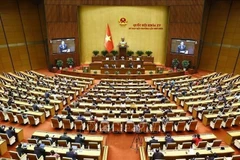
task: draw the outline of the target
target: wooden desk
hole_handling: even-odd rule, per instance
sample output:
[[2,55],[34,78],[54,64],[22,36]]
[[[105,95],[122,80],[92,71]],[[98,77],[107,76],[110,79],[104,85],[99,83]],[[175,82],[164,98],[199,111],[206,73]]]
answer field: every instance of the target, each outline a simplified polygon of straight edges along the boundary
[[137,74],[140,70],[141,74],[144,74],[145,72],[145,68],[138,68],[140,69],[134,68],[103,68],[102,66],[101,70],[101,74],[105,74],[106,71],[110,73],[108,74],[115,74],[116,70],[117,72],[118,70],[119,74],[127,74],[128,70],[129,71],[132,73],[129,75],[133,74]]
[[227,134],[225,138],[225,142],[229,145],[233,144],[233,143],[235,139],[239,139],[240,137],[240,130],[236,130],[232,131],[227,131]]
[[[54,139],[60,139],[60,136],[64,135],[62,134],[64,133],[51,132],[39,131],[35,131],[32,135],[32,136],[39,137],[41,139],[45,139],[45,137],[47,134]],[[82,135],[85,137],[85,141],[88,143],[89,142],[98,142],[101,146],[102,148],[103,144],[102,145],[103,141],[103,136],[87,135]],[[68,134],[68,136],[72,138],[74,140],[76,136],[76,134]]]
[[[21,128],[15,128],[16,138],[17,138],[17,142],[21,142],[24,138],[23,129]],[[5,131],[9,129],[8,128],[6,125]]]
[[11,72],[8,72],[8,74],[15,78],[20,80],[23,81],[26,79],[24,78],[19,76]]
[[[52,106],[44,105],[43,107],[48,111],[50,112],[51,116],[55,115],[54,106]],[[17,101],[16,99],[15,104],[20,105],[27,106],[25,107],[31,108],[33,104],[30,104],[26,102],[21,101]],[[8,99],[0,97],[0,101],[7,102],[8,100]],[[42,113],[44,112],[39,112]],[[45,113],[44,114],[45,116]]]
[[[76,116],[79,113],[84,114],[86,111],[86,109],[74,108],[71,109],[73,113],[75,113]],[[92,110],[91,113],[94,114],[101,114],[105,115],[109,113],[109,110]],[[157,117],[161,116],[165,113],[163,111],[159,110],[153,110],[152,112],[151,110],[151,115],[157,115]],[[177,114],[182,113],[183,113],[185,112],[181,109],[173,109],[172,112],[173,113]],[[120,110],[113,110],[112,112],[117,116],[121,115],[120,114]],[[143,111],[136,111],[137,114],[142,115],[143,113]],[[132,114],[132,112],[127,112],[128,116],[131,116]]]
[[[25,114],[29,115],[33,115],[35,117],[39,118],[40,122],[43,123],[45,122],[45,113],[41,112],[28,111],[24,111]],[[9,109],[9,111],[15,114],[19,114],[23,111],[16,109]]]
[[[177,144],[180,144],[184,142],[192,142],[193,136],[194,135],[179,135],[177,136],[172,136],[172,137]],[[203,141],[206,141],[211,142],[216,139],[218,138],[212,133],[207,133],[209,134],[200,134],[201,137]],[[155,136],[155,139],[158,140],[161,145],[165,144],[165,136]],[[149,136],[145,137],[144,136],[145,144],[146,146],[148,143],[152,138]]]
[[[216,118],[217,118],[218,114],[204,114],[203,116],[203,120],[202,121],[205,126],[208,126],[210,124],[210,120],[211,121]],[[240,115],[240,112],[228,112],[226,113],[220,117],[222,118],[226,118],[231,114],[235,116],[238,115]]]
[[7,144],[6,140],[2,140],[1,138],[0,143],[0,156],[4,155],[7,151],[8,150],[7,145]]
[[21,71],[19,73],[27,77],[34,79],[38,78],[37,77],[29,74],[25,72]]
[[[83,160],[83,158],[94,158],[94,160],[100,160],[101,158],[101,150],[99,149],[78,149],[77,152],[77,159],[79,160]],[[57,147],[49,146],[45,146],[45,148],[44,148],[47,154],[48,155],[49,155],[51,150],[53,150],[57,153],[62,157],[66,156],[66,152],[70,151],[68,147]],[[31,144],[27,144],[27,151],[33,153],[34,149],[34,146],[36,145]]]
[[[215,153],[219,156],[231,156],[235,151],[229,146],[223,146],[226,148],[223,150],[222,151],[220,147],[212,147],[212,149],[211,150],[201,149],[195,149],[193,153],[189,153],[188,151],[189,151],[188,149],[176,150],[166,150],[162,152],[164,155],[164,159],[167,160],[176,160],[178,158],[188,158],[186,159],[194,158],[197,151],[200,155],[200,156],[205,158],[207,156],[213,155],[213,153]],[[153,152],[149,151],[148,154],[148,159],[150,160],[153,154]]]
[[8,83],[12,83],[14,80],[4,77],[6,76],[0,75],[0,78],[8,82]]

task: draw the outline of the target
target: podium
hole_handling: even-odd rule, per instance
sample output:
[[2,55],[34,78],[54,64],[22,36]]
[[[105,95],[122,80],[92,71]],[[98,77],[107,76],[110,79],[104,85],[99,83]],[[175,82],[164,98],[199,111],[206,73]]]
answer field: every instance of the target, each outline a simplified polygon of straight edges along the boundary
[[119,57],[122,57],[122,55],[125,59],[127,55],[127,46],[119,46]]

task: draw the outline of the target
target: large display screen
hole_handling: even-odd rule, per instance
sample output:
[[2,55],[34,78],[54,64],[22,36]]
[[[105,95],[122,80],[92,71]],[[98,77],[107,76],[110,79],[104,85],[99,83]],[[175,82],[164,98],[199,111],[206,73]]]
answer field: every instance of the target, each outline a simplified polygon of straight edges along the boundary
[[171,51],[172,53],[183,54],[194,54],[194,50],[195,48],[196,42],[195,40],[179,39],[172,39],[171,46]]
[[75,52],[75,39],[73,38],[62,38],[60,39],[53,39],[50,41],[52,45],[52,49],[54,54],[60,54],[71,53]]

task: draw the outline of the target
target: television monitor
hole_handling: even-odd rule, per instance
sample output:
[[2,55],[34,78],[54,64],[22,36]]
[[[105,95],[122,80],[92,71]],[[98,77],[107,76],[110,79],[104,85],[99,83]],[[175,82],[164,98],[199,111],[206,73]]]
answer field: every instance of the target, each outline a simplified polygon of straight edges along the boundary
[[52,44],[52,50],[54,54],[60,54],[71,53],[75,52],[75,39],[73,38],[62,38],[60,39],[53,39],[49,42]]
[[192,55],[194,54],[194,50],[195,48],[196,42],[195,40],[185,39],[180,39],[174,38],[173,40],[172,38],[171,45],[171,52],[174,53],[181,54]]

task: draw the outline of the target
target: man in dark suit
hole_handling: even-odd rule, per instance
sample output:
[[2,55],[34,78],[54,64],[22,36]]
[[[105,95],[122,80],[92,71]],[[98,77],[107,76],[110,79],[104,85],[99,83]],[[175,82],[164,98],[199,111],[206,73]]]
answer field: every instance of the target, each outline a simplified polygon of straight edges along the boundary
[[26,154],[27,153],[27,149],[26,148],[22,148],[22,144],[20,143],[19,143],[16,149],[16,150],[18,153],[20,157],[24,154]]
[[174,140],[171,136],[170,134],[167,134],[165,138],[165,142],[167,146],[168,143],[170,143],[174,142]]
[[45,149],[41,148],[40,145],[42,144],[39,143],[38,142],[34,148],[34,152],[37,156],[39,159],[41,156],[45,157],[46,155]]
[[69,119],[71,121],[69,122],[74,122],[74,120],[70,113],[68,113],[68,116],[67,114],[66,119]]
[[59,46],[60,53],[64,53],[68,51],[67,48],[67,43],[66,45],[64,41],[63,40]]
[[15,136],[15,129],[14,128],[10,126],[8,130],[6,130],[6,133],[8,136],[10,138],[14,136]]
[[58,119],[59,122],[62,121],[62,118],[59,116],[58,115],[57,111],[53,117],[54,118]]
[[76,143],[80,143],[82,147],[84,145],[85,137],[82,136],[82,134],[77,134],[76,138],[75,136],[75,141]]
[[5,130],[5,126],[3,125],[1,126],[0,127],[0,133],[6,133]]
[[151,136],[152,139],[149,141],[149,145],[151,145],[153,143],[158,143],[158,139],[157,141],[154,136]]
[[182,42],[181,40],[180,45],[178,45],[178,53],[185,53],[186,51],[186,44],[185,46],[183,40]]
[[71,136],[70,138],[67,134],[67,132],[63,132],[65,133],[61,136],[60,135],[60,140],[66,140],[67,142],[68,143],[72,141]]
[[152,160],[163,159],[164,157],[164,156],[160,151],[159,153],[159,149],[156,149],[156,153],[155,151],[152,157]]
[[72,158],[72,160],[76,160],[77,156],[77,155],[73,150],[72,148],[69,148],[69,152],[66,152],[66,157]]

